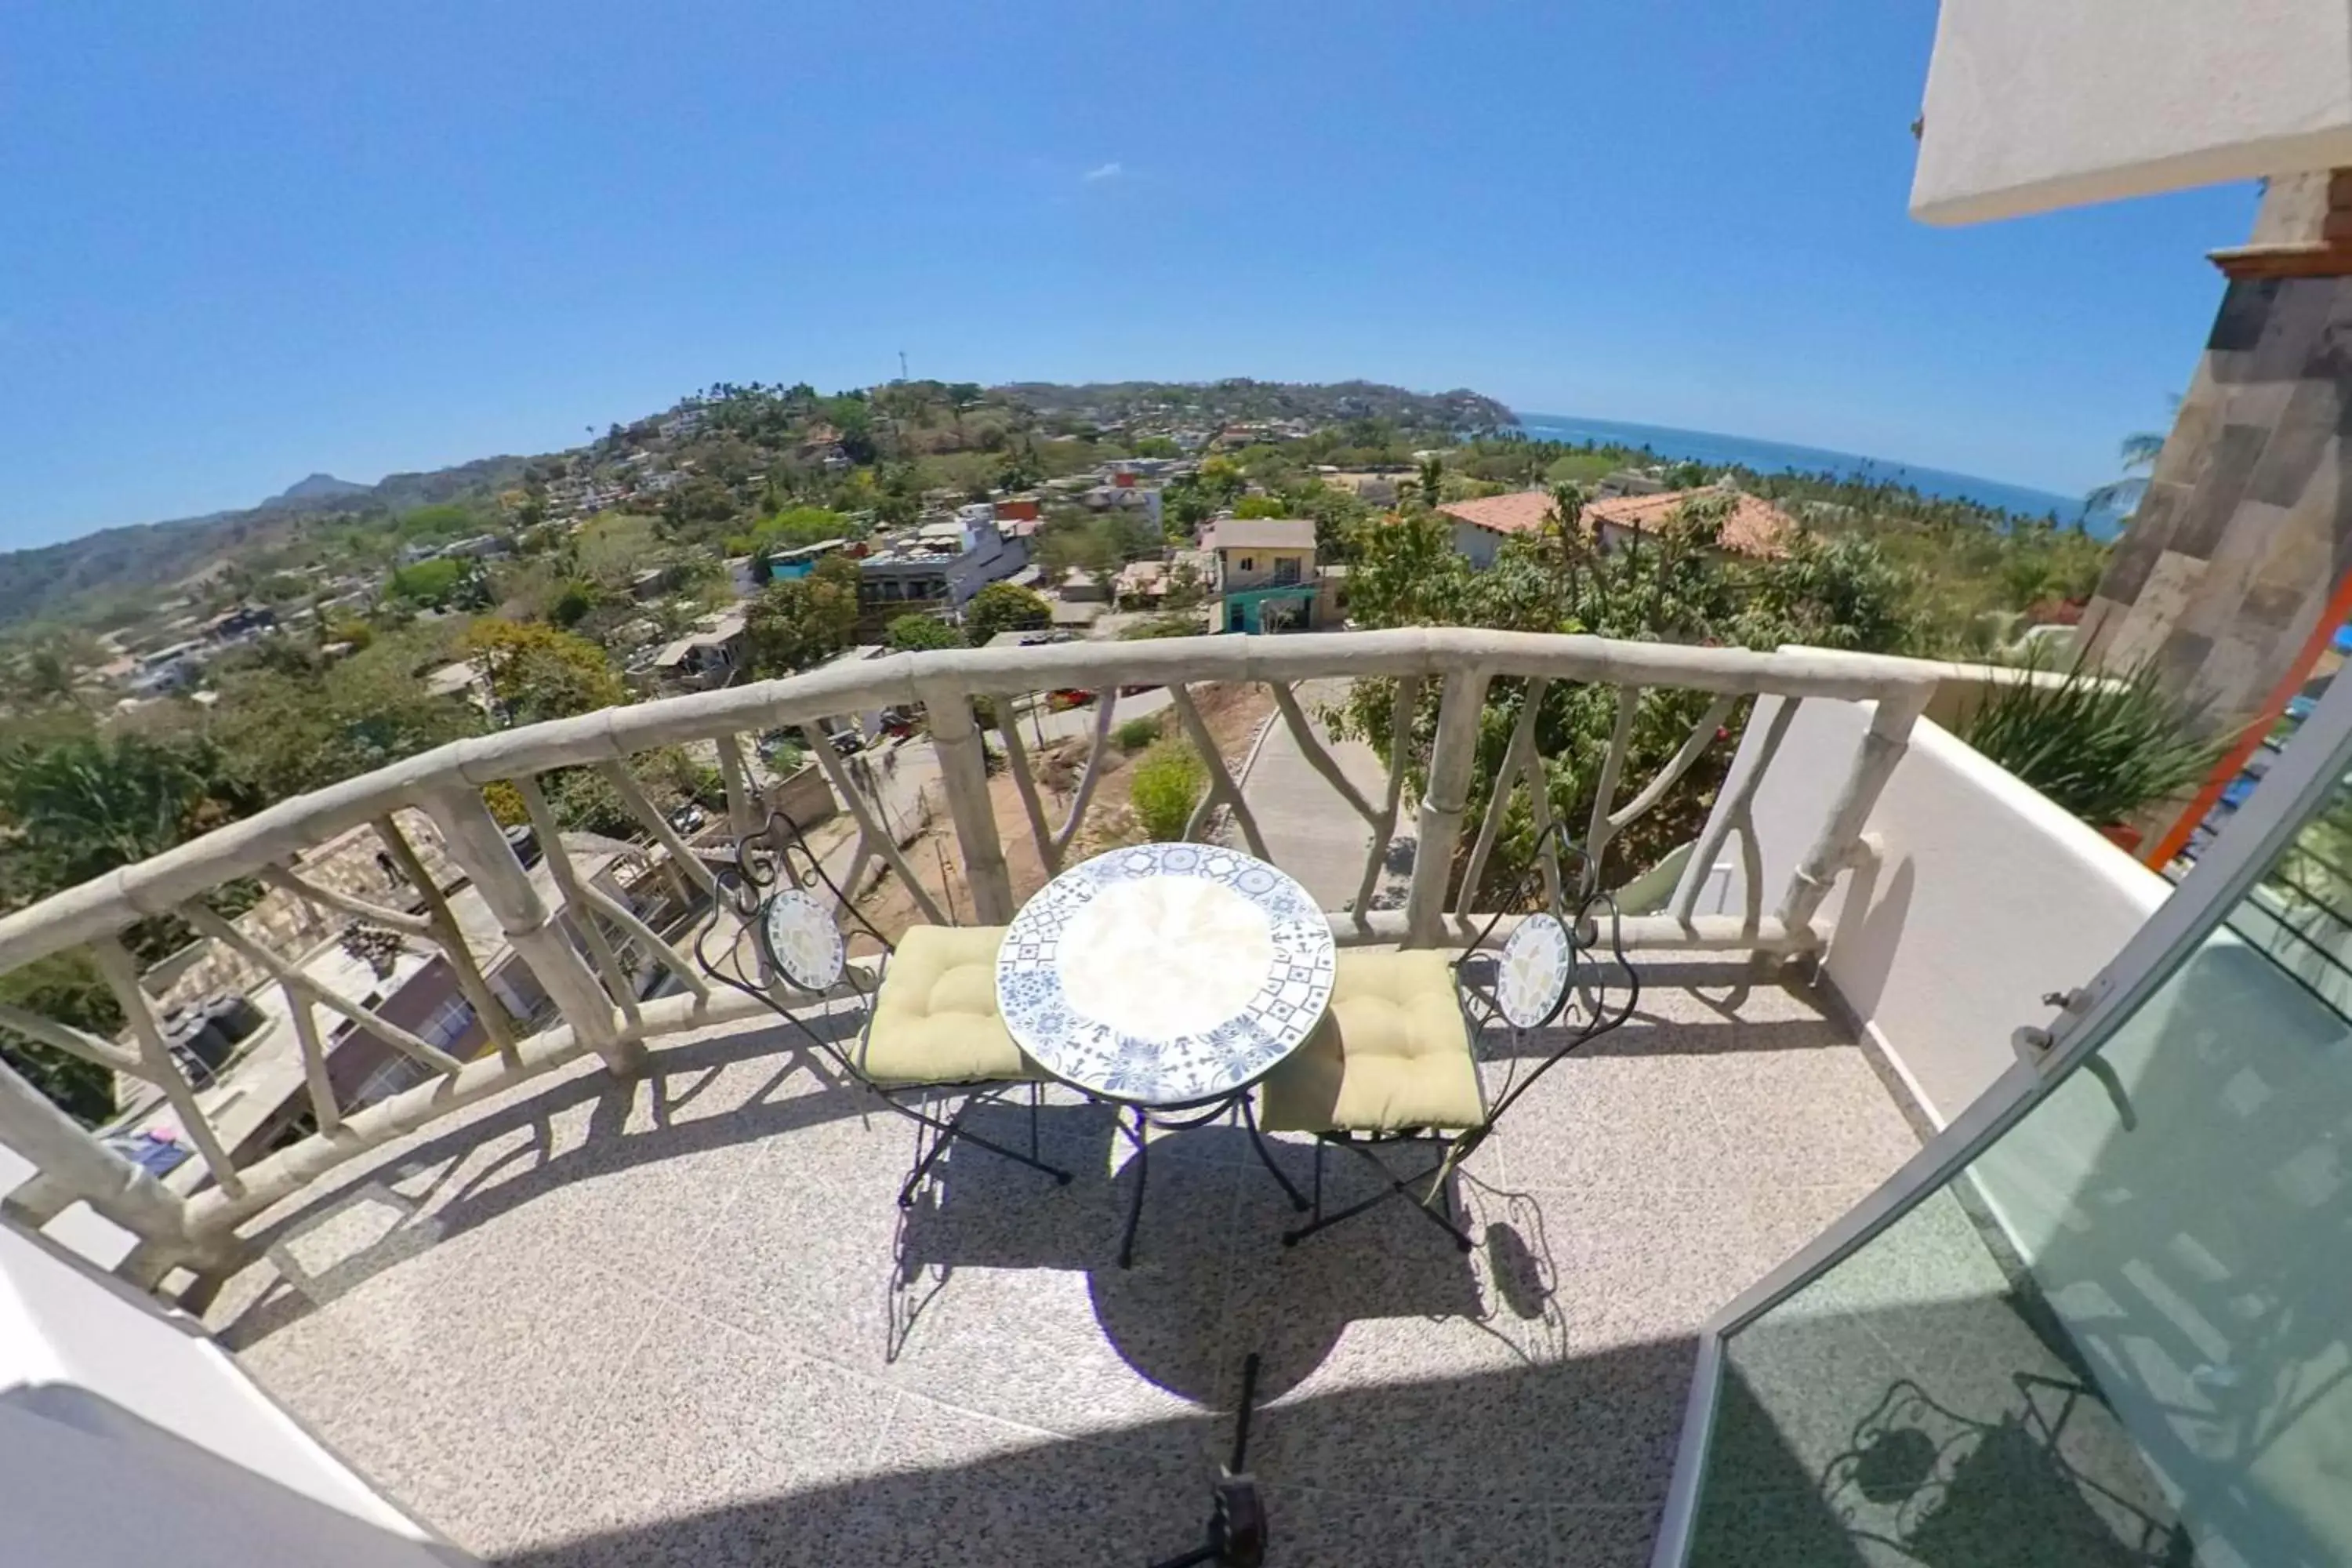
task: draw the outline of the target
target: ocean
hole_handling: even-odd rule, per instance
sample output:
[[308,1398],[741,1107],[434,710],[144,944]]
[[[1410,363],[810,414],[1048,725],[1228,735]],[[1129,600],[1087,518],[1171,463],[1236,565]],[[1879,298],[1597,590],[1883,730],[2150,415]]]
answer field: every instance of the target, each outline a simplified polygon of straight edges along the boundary
[[[1823,473],[1906,485],[1932,497],[1969,501],[2028,517],[2053,515],[2066,524],[2087,513],[2084,500],[1975,477],[1851,454],[1722,434],[1532,412],[1519,416],[1518,429],[1531,438],[1580,445],[1588,441],[1652,450],[1663,458],[1745,467],[1761,472]],[[2120,531],[2121,518],[2110,513],[2088,513],[2089,531],[2104,539]]]

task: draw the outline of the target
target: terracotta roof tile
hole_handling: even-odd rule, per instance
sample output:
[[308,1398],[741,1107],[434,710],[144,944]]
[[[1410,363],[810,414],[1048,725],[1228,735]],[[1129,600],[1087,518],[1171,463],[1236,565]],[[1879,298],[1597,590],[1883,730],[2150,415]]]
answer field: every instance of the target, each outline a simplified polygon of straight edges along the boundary
[[[1737,492],[1737,503],[1721,533],[1722,547],[1730,552],[1760,559],[1784,556],[1798,526],[1787,514],[1760,498]],[[1552,500],[1548,491],[1531,490],[1443,505],[1438,510],[1448,517],[1500,533],[1533,532],[1546,525],[1552,515]],[[1604,524],[1640,532],[1654,531],[1683,501],[1712,492],[1699,489],[1649,495],[1615,497],[1588,502],[1582,514],[1587,529]]]
[[[1759,559],[1784,557],[1799,527],[1792,519],[1767,500],[1743,492],[1734,492],[1737,504],[1722,528],[1720,542],[1726,552]],[[1588,503],[1584,514],[1588,521],[1643,531],[1655,531],[1684,501],[1716,492],[1706,489],[1690,489],[1650,495],[1610,498]]]
[[1552,515],[1552,500],[1548,491],[1530,490],[1442,505],[1438,510],[1448,516],[1501,534],[1538,531]]

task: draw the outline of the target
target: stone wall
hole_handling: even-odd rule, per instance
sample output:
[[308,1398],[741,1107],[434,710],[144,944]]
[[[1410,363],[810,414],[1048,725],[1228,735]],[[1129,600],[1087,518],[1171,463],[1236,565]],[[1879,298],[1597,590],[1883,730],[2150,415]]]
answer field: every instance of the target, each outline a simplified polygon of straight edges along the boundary
[[[2083,642],[2111,669],[2152,660],[2168,686],[2201,706],[2209,733],[2234,732],[2257,713],[2266,695],[2291,672],[2352,562],[2352,497],[2344,481],[2352,419],[2352,279],[2249,279],[2230,283],[2207,345],[2137,511],[2082,623]],[[2315,237],[2326,209],[2326,174],[2275,180],[2265,195],[2253,237],[2257,244]]]

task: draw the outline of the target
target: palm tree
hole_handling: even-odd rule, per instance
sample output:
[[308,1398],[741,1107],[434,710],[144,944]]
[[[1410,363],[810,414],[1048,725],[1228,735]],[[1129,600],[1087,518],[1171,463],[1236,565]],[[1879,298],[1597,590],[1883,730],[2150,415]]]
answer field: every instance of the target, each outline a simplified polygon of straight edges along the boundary
[[219,760],[208,744],[165,746],[131,733],[111,740],[87,735],[0,759],[0,813],[16,826],[57,887],[68,886],[162,852],[235,812],[236,786],[220,776]]
[[[2084,500],[2090,510],[2111,510],[2126,519],[2134,511],[2147,488],[2148,477],[2168,438],[2164,432],[2142,432],[2127,435],[2120,444],[2118,455],[2124,477],[2089,491]],[[2177,395],[2169,401],[2177,415],[2180,399]]]

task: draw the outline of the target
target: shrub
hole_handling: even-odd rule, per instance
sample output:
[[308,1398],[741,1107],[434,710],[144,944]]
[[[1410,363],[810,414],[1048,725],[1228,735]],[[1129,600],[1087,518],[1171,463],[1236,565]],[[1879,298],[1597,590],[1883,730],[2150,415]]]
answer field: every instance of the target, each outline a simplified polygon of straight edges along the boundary
[[1149,640],[1204,635],[1207,630],[1197,614],[1170,613],[1154,616],[1129,623],[1121,628],[1118,635],[1118,640]]
[[[2096,827],[2123,823],[2147,805],[2185,793],[2202,780],[2222,754],[2225,742],[2200,740],[2192,731],[2190,712],[2158,685],[2153,670],[2145,666],[2119,677],[2076,666],[2055,684],[2021,681],[1999,689],[1961,728],[1961,739],[2062,806]],[[2024,668],[2039,674],[2042,661],[2031,658]]]
[[1150,840],[1175,841],[1182,839],[1186,825],[1206,785],[1206,774],[1199,760],[1186,744],[1165,741],[1155,742],[1135,767],[1129,795],[1136,816]]
[[1050,605],[1034,591],[1003,582],[988,584],[976,594],[964,610],[964,624],[969,641],[974,647],[982,646],[1003,631],[1041,629],[1050,623]]
[[964,637],[957,628],[931,615],[918,612],[902,615],[892,619],[885,629],[887,645],[896,651],[922,651],[964,646]]
[[1119,723],[1112,731],[1112,739],[1121,751],[1130,752],[1139,751],[1150,745],[1160,737],[1161,731],[1160,720],[1156,716],[1140,716]]

